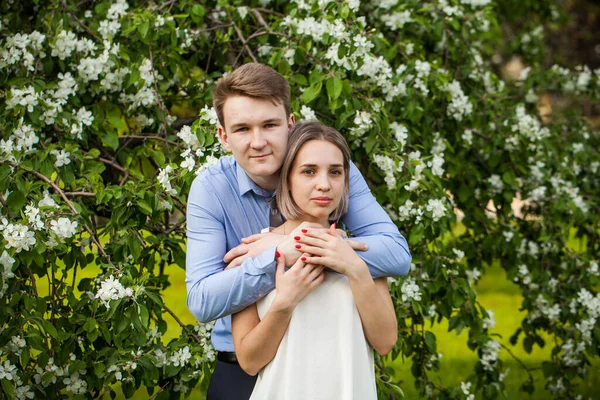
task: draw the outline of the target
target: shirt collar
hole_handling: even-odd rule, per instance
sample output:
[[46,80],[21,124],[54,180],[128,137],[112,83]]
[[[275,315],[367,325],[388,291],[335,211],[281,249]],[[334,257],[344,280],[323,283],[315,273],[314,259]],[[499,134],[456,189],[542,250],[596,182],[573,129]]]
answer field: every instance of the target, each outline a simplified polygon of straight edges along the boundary
[[238,184],[238,188],[242,196],[246,194],[247,192],[252,191],[258,195],[265,197],[269,197],[273,194],[260,187],[253,181],[249,177],[246,172],[239,164],[240,163],[235,162],[236,166],[236,171]]

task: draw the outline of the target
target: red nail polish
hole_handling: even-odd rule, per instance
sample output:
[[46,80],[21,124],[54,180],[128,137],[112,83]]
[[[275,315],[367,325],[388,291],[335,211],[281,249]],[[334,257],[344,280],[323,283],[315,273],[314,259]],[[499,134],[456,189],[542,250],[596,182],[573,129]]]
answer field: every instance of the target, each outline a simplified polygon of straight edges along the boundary
[[306,257],[301,257],[302,262],[303,261],[306,261]]
[[295,247],[298,249],[302,248],[301,247],[301,245],[296,245]]
[[294,239],[296,240],[300,240],[300,237],[299,236],[295,236]]
[[303,233],[307,233],[307,229],[303,229],[301,230]]
[[335,230],[337,227],[336,223],[334,221],[333,226]]
[[280,256],[280,254],[277,250],[275,254],[278,259]]

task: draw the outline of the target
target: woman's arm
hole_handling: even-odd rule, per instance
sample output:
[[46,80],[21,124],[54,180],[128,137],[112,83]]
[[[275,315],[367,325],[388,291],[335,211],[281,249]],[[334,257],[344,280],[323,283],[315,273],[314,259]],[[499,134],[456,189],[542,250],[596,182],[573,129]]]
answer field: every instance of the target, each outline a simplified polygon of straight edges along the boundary
[[389,353],[395,345],[397,340],[397,321],[394,308],[388,288],[387,283],[387,278],[380,278],[373,280],[365,263],[364,272],[352,276],[348,276],[355,301],[367,340],[377,353],[383,356]]
[[256,304],[252,305],[238,313],[232,316],[232,332],[237,359],[242,369],[250,375],[255,375],[274,358],[291,319],[295,307],[317,286],[324,280],[323,267],[304,263],[300,258],[287,272],[284,272],[286,258],[282,255],[277,261],[276,280],[276,293],[275,298],[270,308],[262,320],[259,319]]
[[394,308],[388,288],[386,278],[373,279],[366,264],[342,238],[336,235],[334,227],[327,233],[307,232],[307,241],[310,245],[302,245],[301,250],[314,255],[307,258],[306,262],[323,265],[347,276],[350,284],[366,337],[371,345],[379,354],[384,355],[391,351],[397,340],[397,322]]

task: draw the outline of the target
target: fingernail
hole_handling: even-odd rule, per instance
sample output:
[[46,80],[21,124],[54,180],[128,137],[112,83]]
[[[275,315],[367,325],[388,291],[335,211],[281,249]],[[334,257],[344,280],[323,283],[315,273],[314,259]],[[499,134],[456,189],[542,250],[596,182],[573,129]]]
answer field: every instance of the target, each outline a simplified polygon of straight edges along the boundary
[[275,254],[278,259],[280,256],[280,254],[277,250]]
[[307,233],[307,229],[303,229],[301,230],[303,233]]
[[336,226],[336,224],[334,221],[333,225],[334,229],[338,228]]
[[302,262],[303,261],[306,261],[306,257],[301,257]]
[[300,240],[300,237],[299,236],[295,236],[294,239],[296,240]]
[[295,247],[298,249],[302,248],[301,247],[301,245],[296,245]]

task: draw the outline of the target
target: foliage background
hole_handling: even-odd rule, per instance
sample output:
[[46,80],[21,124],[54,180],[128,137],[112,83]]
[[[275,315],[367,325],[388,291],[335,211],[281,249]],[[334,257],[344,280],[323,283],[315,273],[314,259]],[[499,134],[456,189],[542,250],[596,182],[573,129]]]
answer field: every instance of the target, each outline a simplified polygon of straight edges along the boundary
[[[599,138],[597,126],[598,75],[597,53],[585,53],[587,66],[578,66],[569,48],[546,45],[545,41],[565,30],[577,15],[598,16],[589,3],[538,1],[355,1],[165,2],[40,0],[2,3],[0,33],[0,132],[0,259],[2,275],[0,326],[0,396],[7,398],[91,398],[140,395],[170,398],[205,390],[215,356],[209,340],[210,325],[194,325],[165,300],[165,287],[181,284],[181,273],[172,273],[172,264],[185,268],[185,206],[188,189],[196,174],[222,154],[214,135],[216,119],[210,107],[210,91],[217,78],[245,61],[267,62],[288,78],[292,86],[293,110],[300,119],[316,118],[341,130],[351,144],[354,159],[377,196],[409,240],[415,263],[408,277],[391,282],[401,329],[394,354],[378,361],[378,387],[381,398],[401,396],[402,389],[435,398],[495,398],[506,389],[506,357],[544,349],[534,363],[515,361],[518,371],[510,370],[524,391],[543,390],[556,398],[572,398],[583,392],[598,354],[600,305],[598,290]],[[463,334],[454,340],[465,343],[477,362],[458,380],[444,376],[438,338],[445,330]],[[482,303],[476,283],[485,275],[505,279],[517,301],[513,309]],[[507,321],[493,310],[518,316],[518,328]],[[584,49],[595,40],[579,28]]]

